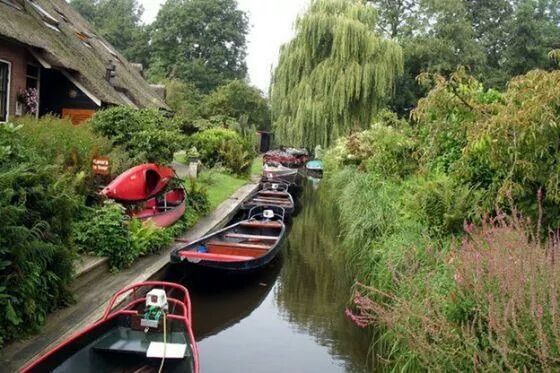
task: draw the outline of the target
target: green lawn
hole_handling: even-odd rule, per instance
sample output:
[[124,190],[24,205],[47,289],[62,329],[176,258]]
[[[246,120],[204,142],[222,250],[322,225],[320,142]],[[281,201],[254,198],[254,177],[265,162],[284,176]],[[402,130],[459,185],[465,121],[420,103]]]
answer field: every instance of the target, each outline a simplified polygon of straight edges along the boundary
[[205,170],[199,175],[198,182],[202,185],[207,188],[210,205],[210,209],[213,210],[221,203],[227,199],[238,189],[249,181],[247,179],[241,178],[225,173],[212,170]]
[[253,176],[258,176],[262,175],[263,163],[262,157],[258,156],[253,161],[250,174]]

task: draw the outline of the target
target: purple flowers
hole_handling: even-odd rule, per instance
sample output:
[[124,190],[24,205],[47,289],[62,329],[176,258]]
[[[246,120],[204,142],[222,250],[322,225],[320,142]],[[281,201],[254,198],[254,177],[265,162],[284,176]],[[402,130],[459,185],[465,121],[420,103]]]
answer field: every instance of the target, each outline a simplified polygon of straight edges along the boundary
[[39,97],[39,91],[35,88],[28,88],[28,89],[20,91],[17,96],[17,101],[25,106],[25,112],[31,114],[36,115],[38,111]]

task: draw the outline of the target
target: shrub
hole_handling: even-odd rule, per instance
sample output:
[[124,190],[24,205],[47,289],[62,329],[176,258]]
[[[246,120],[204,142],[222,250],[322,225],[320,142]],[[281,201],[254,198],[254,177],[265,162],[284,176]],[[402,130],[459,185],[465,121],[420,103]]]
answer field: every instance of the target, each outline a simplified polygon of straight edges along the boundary
[[390,328],[393,339],[406,347],[425,369],[437,371],[505,371],[554,371],[559,369],[560,353],[558,331],[557,290],[560,285],[560,265],[556,257],[558,250],[558,237],[554,235],[544,248],[536,239],[532,225],[522,219],[498,214],[497,218],[484,221],[481,227],[467,226],[468,236],[463,239],[462,244],[449,255],[437,255],[439,264],[418,272],[415,277],[399,277],[409,290],[406,294],[401,287],[398,292],[386,292],[374,287],[360,287],[355,299],[358,311],[349,315],[364,327],[374,322]]
[[95,156],[108,156],[111,160],[111,170],[113,174],[118,174],[131,165],[127,154],[119,147],[115,147],[110,140],[93,132],[90,123],[85,123],[75,126],[68,120],[47,116],[38,120],[33,117],[25,117],[17,120],[17,124],[21,126],[20,135],[24,140],[27,148],[37,156],[39,156],[39,160],[45,164],[61,166],[66,171],[70,173],[84,173],[82,188],[84,193],[94,194],[92,160]]
[[130,233],[128,227],[128,219],[124,213],[124,208],[120,205],[111,201],[106,201],[103,206],[94,209],[75,225],[74,234],[74,240],[82,252],[92,253],[98,256],[104,256],[109,257],[110,265],[113,269],[121,269],[130,266],[140,254],[134,250],[131,244]]
[[74,180],[68,176],[64,176],[57,166],[45,166],[41,161],[19,136],[17,127],[9,124],[0,126],[0,214],[2,221],[0,228],[0,328],[0,345],[7,341],[37,330],[43,323],[47,314],[57,308],[68,303],[71,299],[68,286],[72,278],[72,261],[75,254],[70,241],[72,222],[77,214],[83,207],[83,199],[75,193]]
[[166,229],[162,229],[149,223],[145,223],[137,219],[132,219],[130,222],[129,227],[131,242],[131,251],[141,256],[150,254],[154,254],[169,246],[173,241],[173,236],[171,231]]
[[202,216],[207,214],[210,209],[210,205],[207,190],[195,181],[191,180],[189,186],[186,191],[188,203],[190,208],[196,212],[197,214]]
[[242,175],[247,174],[250,168],[254,154],[252,149],[252,145],[247,142],[235,131],[223,128],[214,128],[191,135],[188,140],[188,147],[196,147],[200,154],[202,162],[208,167],[213,167],[219,163],[228,168],[231,172]]
[[143,162],[170,163],[173,159],[173,155],[180,147],[184,140],[177,123],[164,117],[162,113],[154,109],[146,109],[138,110],[127,107],[116,107],[97,112],[91,121],[93,128],[96,132],[108,137],[117,145],[122,145],[137,164]]

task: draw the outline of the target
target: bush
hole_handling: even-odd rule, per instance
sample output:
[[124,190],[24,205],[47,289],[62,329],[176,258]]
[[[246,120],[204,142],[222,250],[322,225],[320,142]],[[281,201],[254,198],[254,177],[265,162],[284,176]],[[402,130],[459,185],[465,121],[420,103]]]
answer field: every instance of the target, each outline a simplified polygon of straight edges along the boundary
[[120,205],[111,201],[106,201],[103,206],[95,209],[89,213],[79,222],[75,225],[74,234],[74,239],[79,248],[83,252],[108,257],[112,268],[117,270],[130,266],[137,258],[140,255],[131,244],[130,233],[128,227],[128,218],[124,213],[124,208]]
[[210,205],[207,190],[204,188],[194,180],[192,180],[189,185],[188,189],[186,191],[187,198],[189,203],[189,207],[196,212],[200,216],[206,215],[210,209]]
[[188,147],[196,147],[201,156],[201,160],[207,167],[211,168],[220,163],[231,172],[241,175],[245,175],[249,172],[254,154],[251,144],[246,141],[235,131],[223,128],[214,128],[194,134],[188,138]]
[[44,322],[46,315],[55,309],[68,303],[71,299],[68,286],[72,278],[72,261],[75,255],[71,242],[72,223],[76,215],[83,207],[83,199],[75,193],[75,182],[71,177],[63,175],[59,167],[53,166],[45,166],[32,149],[28,148],[16,127],[10,124],[0,125],[0,214],[2,221],[0,228],[0,332],[0,345],[9,340],[23,336],[38,329]]
[[409,276],[398,277],[402,283],[398,292],[386,292],[370,287],[360,287],[356,299],[358,312],[350,316],[363,326],[374,323],[389,327],[393,340],[410,350],[411,358],[419,361],[424,368],[435,371],[558,371],[560,358],[558,331],[557,290],[560,285],[560,264],[555,257],[558,250],[558,236],[553,237],[544,248],[536,239],[532,226],[522,219],[498,214],[497,218],[484,221],[480,228],[467,227],[468,235],[457,248],[447,255],[434,253],[437,259],[432,265],[417,272],[415,277]]
[[108,156],[111,160],[111,170],[113,174],[118,174],[131,166],[128,155],[119,147],[115,147],[110,140],[93,132],[90,123],[83,123],[77,126],[73,125],[69,120],[47,116],[38,120],[33,117],[19,118],[16,123],[21,126],[20,135],[24,140],[27,148],[37,156],[39,161],[48,165],[57,165],[61,167],[67,172],[74,174],[82,172],[84,175],[82,187],[82,192],[94,194],[92,160],[96,156]]
[[144,223],[137,219],[132,219],[130,222],[129,227],[131,242],[131,251],[138,254],[139,256],[143,256],[156,253],[169,246],[173,241],[173,236],[171,231],[166,229],[161,229],[149,223]]
[[166,118],[158,111],[154,109],[146,109],[138,110],[127,107],[116,107],[97,112],[91,122],[94,130],[98,133],[108,137],[117,145],[122,145],[136,163],[151,162],[166,164],[172,162],[174,153],[179,150],[184,141],[184,138],[175,122]]

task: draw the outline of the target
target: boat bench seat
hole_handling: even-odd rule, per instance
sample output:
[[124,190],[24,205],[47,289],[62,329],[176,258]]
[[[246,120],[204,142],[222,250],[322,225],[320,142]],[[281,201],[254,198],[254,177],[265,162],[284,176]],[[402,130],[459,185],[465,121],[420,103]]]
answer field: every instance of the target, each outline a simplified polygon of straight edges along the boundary
[[242,222],[241,221],[240,226],[246,227],[267,228],[281,228],[283,223],[276,221],[263,222],[259,221],[250,221],[248,222]]
[[248,244],[242,243],[238,243],[225,241],[221,241],[213,240],[214,241],[210,241],[205,244],[209,247],[214,246],[218,246],[236,248],[242,249],[244,248],[251,249],[266,250],[270,249],[270,245]]
[[[117,352],[131,354],[140,354],[145,356],[149,345],[147,342],[161,342],[163,339],[163,333],[154,332],[144,333],[144,331],[131,329],[123,327],[118,327],[113,330],[101,338],[93,347],[94,350],[102,352]],[[172,332],[167,335],[167,343],[188,344],[183,333],[179,332]]]
[[256,235],[247,234],[233,233],[228,233],[224,236],[229,238],[250,239],[254,240],[271,241],[277,241],[278,237],[274,236]]

